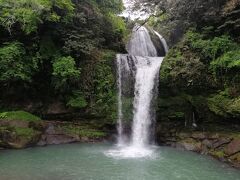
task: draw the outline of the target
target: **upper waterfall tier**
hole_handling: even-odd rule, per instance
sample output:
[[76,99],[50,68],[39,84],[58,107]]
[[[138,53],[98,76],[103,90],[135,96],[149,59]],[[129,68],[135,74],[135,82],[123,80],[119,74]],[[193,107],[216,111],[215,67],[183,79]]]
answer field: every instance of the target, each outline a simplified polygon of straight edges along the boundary
[[136,25],[133,29],[133,33],[131,38],[127,46],[128,53],[131,55],[138,56],[142,56],[157,57],[158,55],[157,51],[152,41],[148,31],[144,26],[140,26]]

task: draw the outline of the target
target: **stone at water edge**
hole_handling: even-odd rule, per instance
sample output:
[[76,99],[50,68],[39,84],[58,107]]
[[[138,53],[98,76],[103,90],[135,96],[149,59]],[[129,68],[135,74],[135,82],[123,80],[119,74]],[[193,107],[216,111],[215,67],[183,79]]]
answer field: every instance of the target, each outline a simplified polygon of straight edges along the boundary
[[225,149],[225,153],[230,156],[238,152],[240,152],[240,137],[239,139],[235,139],[230,143],[227,145]]
[[213,144],[212,145],[214,146],[211,146],[215,149],[219,148],[231,142],[232,139],[231,138],[227,138],[221,137],[223,138],[219,138],[216,142],[215,140]]

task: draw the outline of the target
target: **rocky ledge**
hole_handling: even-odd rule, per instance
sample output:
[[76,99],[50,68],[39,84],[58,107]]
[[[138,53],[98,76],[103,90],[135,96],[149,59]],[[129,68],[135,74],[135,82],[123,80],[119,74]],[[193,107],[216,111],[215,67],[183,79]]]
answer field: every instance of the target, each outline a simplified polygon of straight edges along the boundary
[[62,144],[78,142],[96,142],[101,141],[107,137],[107,133],[99,127],[93,126],[93,124],[84,122],[78,122],[74,123],[58,121],[37,121],[39,122],[16,120],[0,120],[0,149],[6,149],[4,148],[13,149],[20,149],[28,147],[37,146],[42,146],[56,144]]
[[158,128],[157,132],[158,142],[160,144],[170,146],[181,149],[196,152],[198,153],[210,155],[219,160],[223,162],[229,163],[232,167],[240,168],[240,132],[225,131],[223,132],[219,131],[213,132],[215,131],[197,131],[183,130],[185,129],[180,130],[176,130],[172,129],[172,130],[165,131],[161,128]]
[[45,124],[45,129],[41,136],[41,137],[37,143],[39,146],[55,144],[62,144],[78,142],[96,142],[103,141],[106,137],[107,139],[107,134],[105,131],[98,127],[94,127],[91,123],[82,123],[84,122],[73,123],[58,121],[46,121]]

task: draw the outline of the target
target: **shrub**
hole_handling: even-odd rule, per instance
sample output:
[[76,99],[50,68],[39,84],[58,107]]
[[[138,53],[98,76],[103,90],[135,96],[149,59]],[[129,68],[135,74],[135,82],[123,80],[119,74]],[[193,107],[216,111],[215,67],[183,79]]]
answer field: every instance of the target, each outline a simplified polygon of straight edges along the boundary
[[75,60],[70,56],[66,57],[60,57],[56,59],[55,60],[53,64],[53,72],[52,74],[54,78],[53,82],[55,86],[56,89],[61,89],[61,88],[65,89],[71,82],[79,78],[80,76],[80,68],[79,70],[76,66]]
[[[74,7],[74,6],[71,1],[72,0],[56,0],[54,1],[48,0],[0,0],[0,24],[4,27],[11,33],[12,30],[15,25],[19,24],[22,30],[27,34],[29,34],[33,32],[36,32],[38,28],[38,25],[41,24],[44,20],[49,21],[55,22],[59,21],[62,17],[60,16],[62,15],[66,17],[73,13]],[[55,10],[58,9],[58,11]]]
[[87,106],[87,102],[81,92],[77,91],[74,92],[72,97],[70,97],[70,99],[67,104],[67,106],[75,108],[83,108]]
[[5,43],[4,46],[0,47],[0,64],[1,62],[0,69],[0,81],[2,81],[7,82],[5,81],[13,82],[18,80],[27,81],[31,81],[31,77],[33,72],[37,69],[38,65],[38,61],[34,58],[30,58],[26,56],[26,52],[22,43],[15,41],[17,42]]
[[188,31],[185,36],[187,44],[194,50],[200,53],[200,54],[202,58],[205,62],[209,62],[212,60],[214,60],[226,52],[237,48],[237,44],[232,41],[230,37],[231,36],[223,35],[219,37],[215,37],[212,39],[204,39],[203,35],[202,35],[199,33],[192,31]]
[[240,70],[240,49],[236,50],[230,51],[224,54],[219,58],[211,62],[211,67],[216,74],[217,74],[221,71],[222,72],[226,72],[226,73],[231,70],[238,69]]
[[222,116],[226,118],[231,118],[229,117],[238,118],[240,117],[240,99],[239,97],[233,98],[229,96],[229,94],[228,90],[224,90],[226,91],[221,91],[221,92],[209,98],[208,99],[208,103],[209,109],[217,115]]

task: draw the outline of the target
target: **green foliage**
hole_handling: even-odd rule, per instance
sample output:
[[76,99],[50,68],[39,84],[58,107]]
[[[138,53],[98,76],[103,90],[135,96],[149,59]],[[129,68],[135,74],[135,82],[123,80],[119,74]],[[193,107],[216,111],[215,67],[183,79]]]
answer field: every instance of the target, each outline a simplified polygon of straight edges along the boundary
[[26,52],[22,43],[16,42],[13,42],[9,43],[5,43],[4,46],[0,47],[0,64],[1,62],[0,71],[0,81],[5,81],[3,82],[20,80],[27,81],[31,81],[31,76],[32,74],[37,68],[38,63],[36,59],[29,57],[26,56]]
[[166,57],[163,62],[160,73],[160,77],[161,82],[169,85],[181,87],[185,87],[185,90],[189,90],[189,87],[195,87],[195,89],[200,88],[205,88],[203,89],[214,87],[221,84],[230,84],[234,83],[235,86],[240,83],[239,80],[239,49],[237,44],[228,36],[224,35],[217,37],[212,38],[204,35],[193,30],[189,30],[185,35],[182,41],[178,43],[175,47],[171,49]]
[[113,61],[115,58],[115,52],[121,52],[124,48],[123,40],[126,34],[126,26],[123,19],[117,16],[123,8],[122,0],[77,0],[79,1],[64,0],[0,0],[0,81],[3,84],[0,88],[0,101],[3,107],[21,102],[36,100],[43,103],[44,107],[49,101],[56,100],[66,103],[67,106],[75,108],[85,108],[87,112],[103,116],[107,116],[112,119],[116,116],[115,79],[113,72]]
[[119,13],[124,10],[123,1],[121,0],[95,0],[101,9],[106,12],[111,12],[117,14],[115,13]]
[[171,73],[174,67],[179,64],[179,62],[183,61],[184,56],[183,58],[181,51],[177,48],[172,48],[168,53],[163,62],[161,68],[160,72],[160,76],[161,82],[167,83],[169,82],[171,77]]
[[73,95],[70,99],[67,104],[67,106],[75,108],[84,108],[88,105],[87,102],[84,97],[82,93],[78,91],[74,91],[76,92],[73,92]]
[[230,50],[236,49],[237,45],[237,44],[233,42],[229,36],[223,35],[219,37],[215,37],[212,39],[204,39],[203,35],[202,35],[199,33],[192,31],[188,31],[185,37],[187,42],[193,50],[195,50],[199,52],[201,56],[205,61],[206,62],[208,62],[215,59],[220,56],[224,53]]
[[97,63],[95,67],[95,74],[93,82],[94,83],[94,87],[95,101],[94,108],[98,114],[106,114],[110,116],[113,120],[116,115],[115,108],[116,110],[116,96],[115,85],[115,81],[112,69],[112,62],[115,58],[115,53],[112,51],[104,51],[100,59]]
[[238,50],[233,50],[226,53],[222,55],[222,56],[215,60],[211,62],[211,67],[215,73],[215,74],[226,73],[227,73],[232,70],[240,70],[240,49],[236,49]]
[[161,98],[161,96],[158,100],[158,113],[160,118],[165,120],[168,119],[173,119],[180,120],[184,119],[185,113],[185,109],[188,107],[186,103],[185,99],[180,96],[175,96],[177,97],[171,97]]
[[[103,45],[112,49],[119,49],[122,45],[122,41],[126,34],[126,26],[122,18],[118,17],[115,12],[109,10],[106,5],[103,10],[101,5],[106,3],[106,2],[111,4],[115,1],[96,1],[98,2],[90,1],[86,1],[84,0],[79,2],[76,6],[76,12],[73,16],[73,22],[65,26],[61,27],[61,32],[64,38],[64,45],[63,49],[65,53],[70,54],[74,54],[73,57],[80,58],[87,56],[88,58],[91,57],[98,48],[103,48]],[[88,17],[91,16],[91,18]]]
[[220,80],[221,84],[228,83],[226,84],[236,83],[240,83],[237,79],[239,78],[239,73],[237,73],[239,70],[240,64],[240,60],[238,44],[233,41],[229,36],[223,35],[219,37],[215,37],[211,39],[210,38],[206,39],[202,34],[192,31],[188,31],[186,34],[186,41],[185,43],[189,45],[192,50],[198,53],[201,60],[203,62],[206,64],[210,64],[209,69],[212,70],[213,75],[214,75],[216,80]]
[[41,60],[45,60],[49,61],[49,60],[54,58],[59,54],[60,54],[58,47],[56,46],[51,36],[50,38],[50,35],[45,35],[41,38],[39,46],[39,52]]
[[0,113],[0,120],[15,120],[30,121],[37,121],[41,120],[40,118],[27,112],[23,111],[10,111],[8,112],[4,112]]
[[121,36],[121,35],[125,35],[127,30],[126,29],[126,25],[122,18],[114,14],[110,13],[109,13],[107,17],[107,18],[110,23],[112,27],[112,32],[115,34],[117,34]]
[[62,18],[59,12],[54,10],[57,8],[63,10],[65,15],[68,15],[69,13],[73,13],[74,7],[71,1],[72,0],[58,0],[54,1],[50,0],[16,0],[18,1],[12,0],[0,0],[0,25],[1,25],[6,28],[9,32],[11,32],[14,26],[18,24],[20,25],[22,30],[27,34],[29,34],[33,32],[36,32],[38,28],[38,25],[42,23],[44,21],[49,21],[56,22],[58,21]]
[[209,109],[217,115],[227,118],[233,117],[236,118],[240,117],[240,98],[238,97],[234,98],[230,97],[228,90],[224,90],[226,91],[221,91],[220,93],[215,95],[212,97],[208,98],[208,103]]
[[182,48],[184,48],[184,45],[179,44],[179,46],[175,48],[170,50],[168,54],[165,58],[161,67],[160,74],[160,82],[165,84],[165,85],[182,88],[186,89],[197,88],[205,88],[205,85],[208,80],[206,79],[208,78],[206,74],[207,73],[207,69],[205,65],[201,62],[199,57],[196,54],[189,51],[185,51],[183,52]]
[[76,67],[76,64],[73,58],[69,56],[67,57],[60,57],[55,60],[53,64],[53,73],[52,73],[55,79],[54,80],[55,86],[58,90],[59,89],[68,85],[69,80],[70,82],[75,80],[79,78],[80,74],[80,70]]

